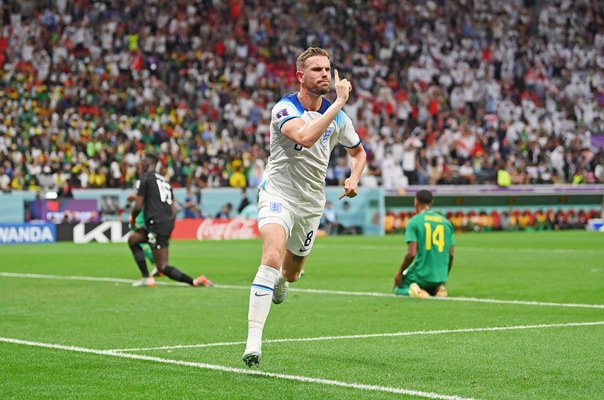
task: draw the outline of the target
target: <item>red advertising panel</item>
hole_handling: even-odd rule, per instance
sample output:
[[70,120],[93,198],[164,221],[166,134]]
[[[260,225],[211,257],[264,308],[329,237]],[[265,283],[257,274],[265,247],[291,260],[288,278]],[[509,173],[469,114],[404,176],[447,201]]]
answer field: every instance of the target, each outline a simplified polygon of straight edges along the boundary
[[251,239],[260,237],[256,219],[235,218],[233,219],[183,219],[175,221],[175,227],[173,232],[171,238],[176,240],[181,239],[213,240],[234,239]]

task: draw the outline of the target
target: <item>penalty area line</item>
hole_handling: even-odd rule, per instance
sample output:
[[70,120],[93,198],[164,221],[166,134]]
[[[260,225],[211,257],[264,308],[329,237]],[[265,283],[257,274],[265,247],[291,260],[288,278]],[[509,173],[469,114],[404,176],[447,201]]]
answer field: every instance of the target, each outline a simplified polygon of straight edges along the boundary
[[[309,342],[320,341],[358,339],[391,337],[416,336],[456,333],[467,333],[522,330],[573,327],[596,326],[600,326],[604,325],[604,321],[595,321],[593,322],[582,322],[564,323],[523,325],[477,328],[446,329],[442,330],[407,331],[388,333],[360,334],[355,335],[327,336],[300,338],[268,339],[263,341],[264,344],[275,343]],[[195,348],[200,348],[246,345],[245,341],[237,342],[220,342],[200,344],[167,346],[140,348],[118,349],[105,350],[111,352],[121,352],[144,351],[165,350]]]
[[[429,299],[423,299],[423,301],[455,301],[485,303],[537,306],[579,308],[598,309],[604,309],[604,304],[585,304],[563,303],[518,300],[506,300],[482,298],[464,297],[444,297],[442,298],[432,297]],[[0,272],[0,277],[61,280],[92,281],[122,283],[132,283],[134,280],[119,278],[54,275],[38,274],[3,272]],[[397,297],[403,299],[409,299],[405,296],[397,296],[391,293],[346,291],[318,289],[290,288],[289,291],[296,293],[311,293],[335,295],[371,297],[381,297],[388,298]],[[228,285],[214,284],[212,288],[221,289],[249,290],[249,286]],[[189,286],[185,284],[177,282],[167,282],[156,280],[156,285],[175,286]]]
[[320,384],[368,391],[400,394],[440,400],[473,400],[472,398],[439,394],[437,393],[392,387],[345,382],[335,380],[277,373],[265,372],[257,370],[251,370],[197,362],[169,359],[151,356],[114,352],[106,350],[99,350],[75,346],[68,346],[56,344],[36,342],[12,338],[0,337],[0,342],[21,345],[84,353],[136,360],[146,361],[183,366],[230,373],[242,375],[249,375],[266,377],[299,382]]

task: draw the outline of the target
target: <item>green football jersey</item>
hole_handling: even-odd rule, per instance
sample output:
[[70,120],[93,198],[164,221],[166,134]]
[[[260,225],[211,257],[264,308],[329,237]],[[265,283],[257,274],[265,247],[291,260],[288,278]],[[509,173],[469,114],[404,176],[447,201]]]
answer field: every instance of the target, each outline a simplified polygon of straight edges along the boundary
[[427,210],[416,215],[409,220],[405,234],[406,242],[417,242],[417,254],[407,272],[408,277],[414,282],[435,283],[442,283],[448,280],[449,248],[454,245],[454,229],[452,225],[442,214]]
[[137,216],[135,222],[134,227],[135,231],[136,229],[145,228],[145,219],[144,210],[141,210]]

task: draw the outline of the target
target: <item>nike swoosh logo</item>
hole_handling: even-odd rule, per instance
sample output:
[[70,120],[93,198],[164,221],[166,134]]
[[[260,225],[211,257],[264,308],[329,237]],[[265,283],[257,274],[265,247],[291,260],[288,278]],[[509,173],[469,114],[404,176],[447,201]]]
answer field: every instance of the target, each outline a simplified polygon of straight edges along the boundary
[[264,294],[256,292],[255,291],[255,296],[259,297],[263,297],[269,295],[269,293],[264,293]]

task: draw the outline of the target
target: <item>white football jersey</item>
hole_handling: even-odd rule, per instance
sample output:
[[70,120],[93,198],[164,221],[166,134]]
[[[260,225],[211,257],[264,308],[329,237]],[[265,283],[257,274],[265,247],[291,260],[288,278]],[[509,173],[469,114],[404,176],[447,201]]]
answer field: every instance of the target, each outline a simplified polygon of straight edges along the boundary
[[323,97],[321,108],[317,111],[306,111],[298,99],[297,94],[291,94],[281,99],[272,109],[272,118],[270,126],[270,154],[262,182],[258,187],[270,193],[279,195],[297,204],[303,203],[308,212],[321,213],[325,202],[325,177],[332,150],[338,142],[349,149],[360,145],[360,140],[349,117],[341,110],[324,133],[310,148],[305,148],[284,136],[281,132],[282,125],[293,118],[300,118],[308,122],[318,119],[332,103]]

